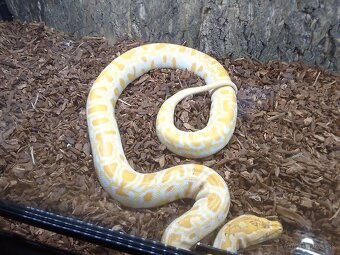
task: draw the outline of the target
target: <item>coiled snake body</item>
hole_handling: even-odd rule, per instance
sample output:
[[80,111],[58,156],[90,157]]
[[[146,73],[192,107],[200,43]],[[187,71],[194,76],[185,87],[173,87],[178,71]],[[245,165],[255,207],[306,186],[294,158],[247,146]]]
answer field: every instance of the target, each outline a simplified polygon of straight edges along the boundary
[[[119,96],[128,84],[143,74],[154,68],[177,68],[190,70],[206,80],[207,85],[199,87],[185,89],[177,93],[166,101],[161,107],[157,116],[156,127],[157,134],[161,142],[166,145],[169,150],[184,157],[197,158],[211,155],[223,148],[229,141],[235,128],[237,111],[236,94],[237,89],[230,79],[228,73],[219,62],[207,55],[196,50],[178,45],[158,43],[141,46],[130,50],[118,57],[107,66],[95,81],[90,91],[87,102],[87,119],[94,163],[101,185],[115,199],[126,206],[136,208],[146,208],[158,206],[182,198],[192,198],[196,200],[192,208],[187,212],[172,222],[166,229],[161,242],[181,248],[188,249],[194,244],[221,225],[226,219],[230,204],[230,196],[228,188],[223,178],[210,168],[195,164],[189,164],[177,166],[153,173],[145,174],[139,173],[133,170],[125,157],[116,120],[114,116],[114,108]],[[215,247],[233,251],[252,244],[278,236],[282,229],[279,223],[249,215],[245,215],[237,218],[222,227],[217,236],[214,243]],[[186,132],[178,130],[174,125],[173,120],[174,111],[176,104],[188,95],[199,93],[205,91],[212,91],[212,97],[211,110],[208,124],[205,128],[196,132]]]

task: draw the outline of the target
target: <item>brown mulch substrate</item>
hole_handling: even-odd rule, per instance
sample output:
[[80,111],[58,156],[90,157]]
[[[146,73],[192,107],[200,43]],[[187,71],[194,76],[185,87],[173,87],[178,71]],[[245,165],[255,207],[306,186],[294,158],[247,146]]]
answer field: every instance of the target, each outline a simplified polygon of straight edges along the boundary
[[[231,190],[232,202],[228,220],[242,214],[249,213],[280,220],[285,230],[281,238],[261,246],[248,249],[245,254],[290,254],[290,250],[298,243],[303,233],[311,233],[326,240],[339,252],[340,229],[339,120],[339,88],[340,76],[329,72],[297,63],[290,64],[274,61],[265,64],[247,58],[221,60],[239,89],[238,98],[239,111],[236,129],[231,141],[223,150],[213,156],[200,160],[188,160],[169,152],[158,140],[155,131],[155,121],[158,109],[166,98],[183,88],[203,84],[202,80],[188,71],[165,69],[152,71],[139,78],[124,91],[115,109],[126,155],[132,166],[139,172],[152,172],[175,165],[191,162],[203,164],[212,168],[224,177]],[[103,38],[85,37],[81,39],[55,31],[38,24],[25,24],[15,23],[0,23],[0,184],[1,198],[73,216],[129,233],[156,240],[160,240],[163,231],[170,222],[192,206],[191,200],[183,200],[158,208],[134,210],[122,207],[103,191],[97,179],[93,165],[87,132],[85,109],[86,98],[93,81],[110,61],[127,50],[143,43],[128,40],[111,47]],[[0,227],[14,231],[49,244],[56,245],[86,254],[115,254],[105,249],[46,231],[0,218]],[[203,128],[208,121],[210,100],[208,93],[184,99],[177,107],[175,121],[179,129],[192,131]],[[212,234],[203,241],[210,242],[216,233]]]

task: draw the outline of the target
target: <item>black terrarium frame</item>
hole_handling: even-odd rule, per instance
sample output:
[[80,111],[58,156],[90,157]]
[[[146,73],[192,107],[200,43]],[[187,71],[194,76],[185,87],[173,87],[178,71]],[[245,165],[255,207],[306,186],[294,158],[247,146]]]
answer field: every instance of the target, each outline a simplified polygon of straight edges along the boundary
[[[131,254],[150,255],[154,255],[158,254],[165,255],[195,255],[200,254],[229,255],[236,255],[236,253],[232,253],[214,248],[210,246],[199,243],[193,248],[196,252],[181,249],[155,241],[138,237],[92,224],[75,218],[68,217],[34,208],[29,206],[22,206],[6,201],[0,201],[0,216],[54,232],[60,234],[76,238],[80,240],[99,245],[104,247]],[[0,246],[6,254],[15,254],[19,255],[23,254],[36,255],[44,254],[69,255],[76,255],[75,254],[46,245],[28,240],[12,233],[0,231]]]

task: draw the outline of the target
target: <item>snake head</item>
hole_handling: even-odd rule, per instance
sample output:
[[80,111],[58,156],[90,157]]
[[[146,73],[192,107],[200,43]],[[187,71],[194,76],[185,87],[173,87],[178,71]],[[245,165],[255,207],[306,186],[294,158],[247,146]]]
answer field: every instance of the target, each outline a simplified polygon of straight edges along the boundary
[[227,250],[231,252],[237,252],[238,249],[243,248],[276,238],[280,236],[283,230],[281,223],[277,221],[271,221],[265,218],[259,217],[252,215],[242,215],[232,220],[225,225],[219,232],[215,240],[214,246],[218,248]]
[[258,243],[272,239],[279,237],[282,234],[283,228],[280,222],[276,221],[271,221],[265,218],[257,217],[258,216],[249,215],[249,225],[253,225],[253,227],[257,229],[254,233],[256,233],[257,232],[259,236],[263,236],[258,239],[258,240],[254,239],[255,243],[254,244]]

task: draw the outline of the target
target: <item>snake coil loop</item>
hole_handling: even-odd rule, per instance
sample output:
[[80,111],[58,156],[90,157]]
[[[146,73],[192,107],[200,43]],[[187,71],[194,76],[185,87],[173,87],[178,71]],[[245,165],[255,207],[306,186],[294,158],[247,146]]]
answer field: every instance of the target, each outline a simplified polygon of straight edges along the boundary
[[[206,80],[207,85],[183,90],[168,99],[161,107],[157,116],[156,127],[157,135],[162,143],[171,151],[184,157],[199,158],[212,155],[223,148],[229,141],[235,129],[237,113],[237,107],[236,96],[237,88],[222,65],[216,60],[205,54],[193,49],[178,45],[159,43],[144,45],[130,50],[118,57],[105,68],[94,83],[90,91],[87,102],[87,120],[95,168],[100,182],[104,189],[115,199],[124,205],[135,208],[146,208],[158,206],[182,198],[194,198],[195,202],[192,208],[171,223],[166,229],[161,242],[181,248],[188,249],[208,234],[223,224],[227,216],[230,204],[230,196],[228,188],[223,178],[210,168],[202,165],[190,164],[176,166],[153,173],[144,174],[136,172],[129,164],[126,158],[122,146],[118,126],[113,114],[115,105],[119,96],[129,83],[148,71],[155,68],[177,68],[190,70]],[[215,247],[234,252],[240,248],[278,236],[282,230],[280,223],[249,215],[243,215],[229,222],[221,228],[214,242]],[[210,115],[208,123],[204,129],[194,132],[186,132],[179,130],[174,126],[173,117],[176,104],[186,96],[210,90],[212,99]]]

